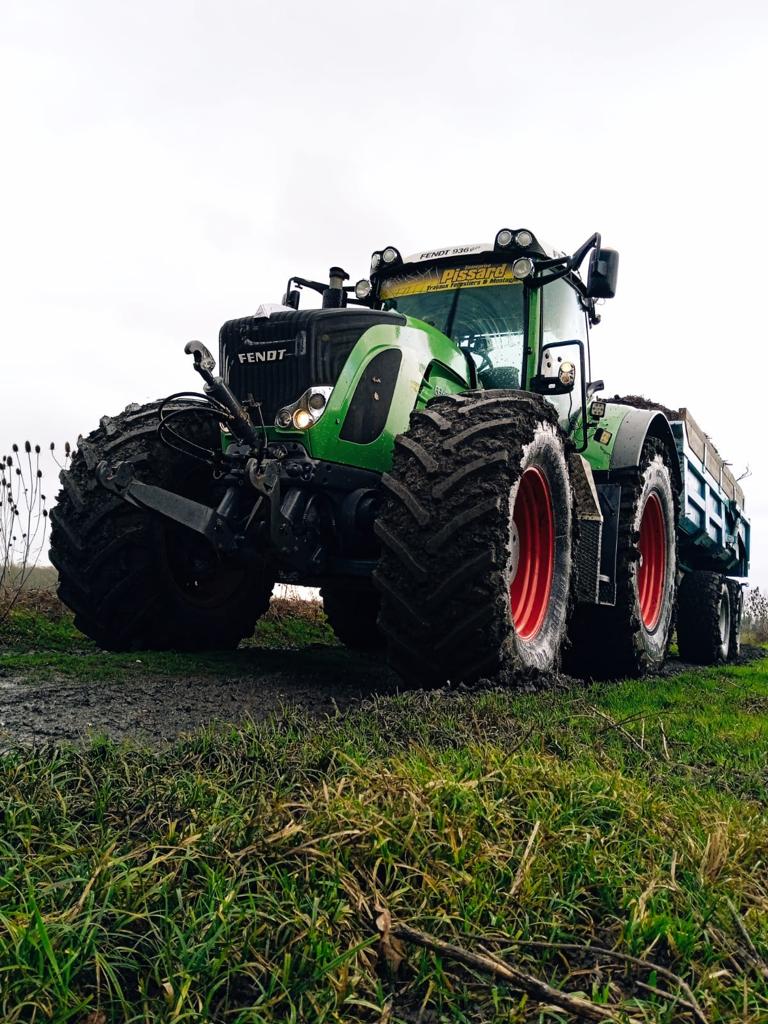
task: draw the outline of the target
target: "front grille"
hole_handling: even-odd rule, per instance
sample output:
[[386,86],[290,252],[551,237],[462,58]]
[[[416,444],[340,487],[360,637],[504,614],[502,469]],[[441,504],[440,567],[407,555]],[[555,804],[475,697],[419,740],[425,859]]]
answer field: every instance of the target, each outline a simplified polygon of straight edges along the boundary
[[220,363],[222,376],[241,401],[253,400],[261,403],[265,423],[272,424],[278,409],[296,400],[310,386],[334,386],[353,347],[367,329],[378,323],[405,324],[404,318],[396,313],[350,309],[323,309],[274,313],[269,317],[246,317],[229,321],[220,330]]

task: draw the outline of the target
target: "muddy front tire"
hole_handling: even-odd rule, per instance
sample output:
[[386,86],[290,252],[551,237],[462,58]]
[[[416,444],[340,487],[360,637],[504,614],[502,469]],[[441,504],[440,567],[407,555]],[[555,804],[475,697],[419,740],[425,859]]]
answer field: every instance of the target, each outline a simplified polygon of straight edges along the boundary
[[[130,407],[115,418],[103,417],[98,429],[80,441],[70,467],[61,474],[62,487],[52,514],[51,560],[59,573],[59,596],[75,612],[75,625],[103,648],[115,650],[155,649],[208,650],[232,648],[252,633],[256,621],[268,606],[274,580],[267,566],[247,566],[220,560],[205,538],[152,512],[137,509],[99,485],[94,474],[99,461],[131,461],[138,479],[210,505],[217,503],[211,495],[211,468],[165,446],[158,438],[159,403]],[[219,444],[216,421],[191,407],[174,421],[174,430],[206,449]]]
[[382,545],[382,557],[373,579],[381,594],[380,627],[386,638],[392,666],[413,685],[472,680],[484,676],[510,678],[525,672],[554,670],[558,665],[567,627],[571,591],[573,503],[564,441],[551,406],[536,397],[508,391],[486,391],[436,399],[423,411],[412,414],[409,431],[396,439],[392,471],[383,478],[388,497],[375,528]]
[[572,643],[567,668],[581,675],[597,678],[637,677],[660,667],[666,658],[675,618],[676,596],[678,495],[672,473],[669,452],[661,441],[650,437],[644,444],[638,469],[632,478],[622,482],[616,567],[616,606],[580,606],[574,615],[571,630]]

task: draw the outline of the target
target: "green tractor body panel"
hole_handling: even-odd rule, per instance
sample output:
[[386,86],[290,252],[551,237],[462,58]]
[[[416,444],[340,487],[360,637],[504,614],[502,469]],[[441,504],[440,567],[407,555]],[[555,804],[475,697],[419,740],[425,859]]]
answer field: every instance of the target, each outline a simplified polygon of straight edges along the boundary
[[541,291],[530,289],[527,296],[528,320],[525,372],[525,382],[532,380],[538,370],[542,331],[541,316]]
[[586,450],[582,453],[594,472],[608,472],[611,468],[611,461],[619,429],[626,415],[630,411],[630,407],[611,403],[605,403],[605,414],[597,420],[591,419],[588,423],[588,444]]
[[[383,472],[390,467],[395,436],[407,429],[410,415],[415,407],[423,407],[429,399],[438,395],[461,393],[470,387],[468,364],[464,355],[452,341],[427,324],[408,318],[405,326],[376,325],[365,332],[353,348],[334,387],[322,416],[313,426],[304,431],[273,429],[269,432],[277,440],[283,438],[301,442],[312,458]],[[383,390],[376,372],[369,369],[377,355],[394,350],[401,356],[394,378],[394,388],[383,428],[376,438],[366,444],[344,439],[343,428],[357,394],[368,403],[388,402],[390,397]]]

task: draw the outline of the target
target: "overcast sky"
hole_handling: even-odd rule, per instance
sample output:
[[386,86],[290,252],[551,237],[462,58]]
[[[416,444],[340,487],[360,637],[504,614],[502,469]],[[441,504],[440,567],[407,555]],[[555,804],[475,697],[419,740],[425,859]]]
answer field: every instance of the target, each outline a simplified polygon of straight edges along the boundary
[[367,273],[371,249],[395,243],[402,251],[490,239],[501,226],[525,227],[569,252],[595,230],[621,253],[619,291],[592,337],[593,368],[611,393],[641,392],[671,406],[687,405],[739,474],[749,464],[753,474],[744,484],[753,525],[753,580],[768,585],[768,365],[762,250],[768,231],[765,197],[768,5],[757,2],[498,2],[280,3],[81,0],[0,0],[0,75],[3,157],[0,163],[0,346],[0,448],[15,439],[71,441],[126,405],[198,384],[182,345],[193,336],[215,345],[219,324],[279,298],[290,273],[322,278],[338,262],[356,279]]

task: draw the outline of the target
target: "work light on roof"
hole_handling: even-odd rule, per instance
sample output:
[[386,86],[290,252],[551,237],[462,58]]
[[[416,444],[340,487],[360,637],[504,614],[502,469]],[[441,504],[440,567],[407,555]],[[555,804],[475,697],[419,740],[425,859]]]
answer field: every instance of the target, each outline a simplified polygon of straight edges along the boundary
[[368,298],[372,291],[372,286],[370,280],[366,279],[361,279],[355,283],[355,294],[357,299],[362,300]]
[[533,236],[531,232],[525,229],[524,229],[517,232],[515,236],[515,241],[518,246],[522,248],[526,248],[532,244],[533,240]]
[[398,253],[396,249],[390,246],[383,250],[382,257],[385,264],[391,264],[395,262],[398,258]]
[[523,257],[516,259],[512,265],[513,275],[518,279],[523,279],[531,275],[534,269],[533,261],[528,257]]
[[381,263],[381,252],[373,252],[371,259],[371,271],[375,271]]
[[507,247],[513,242],[513,234],[511,230],[507,229],[501,229],[496,236],[496,245],[500,247]]

